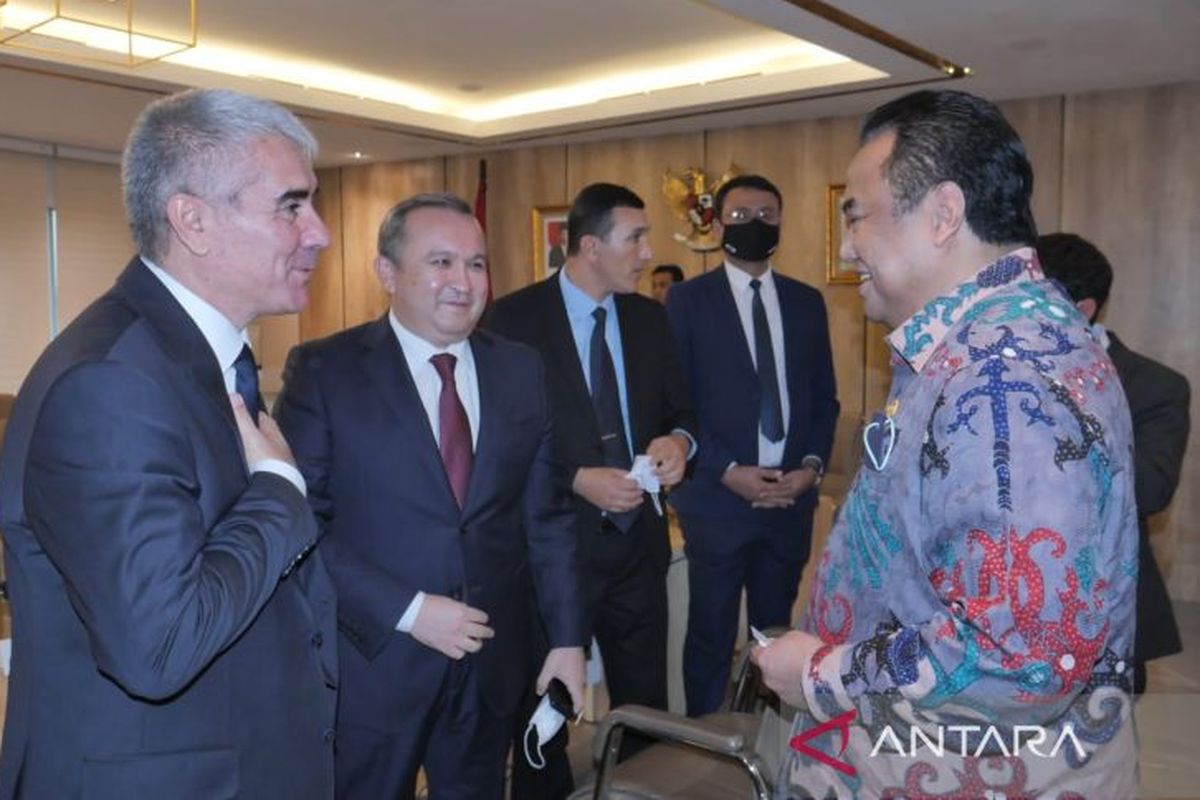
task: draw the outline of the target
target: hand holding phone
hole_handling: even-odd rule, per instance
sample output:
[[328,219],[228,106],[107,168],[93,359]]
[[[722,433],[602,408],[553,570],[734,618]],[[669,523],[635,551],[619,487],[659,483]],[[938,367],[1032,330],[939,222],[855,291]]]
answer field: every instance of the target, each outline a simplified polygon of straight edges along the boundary
[[559,678],[552,678],[548,685],[546,695],[549,699],[551,707],[568,719],[575,719],[576,713],[570,693],[565,684]]

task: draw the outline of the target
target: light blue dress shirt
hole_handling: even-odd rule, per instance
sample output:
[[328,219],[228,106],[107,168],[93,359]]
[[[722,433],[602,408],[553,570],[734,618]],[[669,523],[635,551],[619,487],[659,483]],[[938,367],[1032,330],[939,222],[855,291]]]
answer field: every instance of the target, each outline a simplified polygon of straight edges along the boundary
[[627,445],[633,448],[633,439],[629,420],[627,387],[623,352],[615,302],[611,292],[599,304],[570,280],[567,270],[559,270],[559,282],[569,323],[586,384],[590,393],[590,341],[595,324],[592,314],[597,307],[603,307],[607,313],[605,327],[605,340],[611,355],[617,379],[620,406],[625,429]]

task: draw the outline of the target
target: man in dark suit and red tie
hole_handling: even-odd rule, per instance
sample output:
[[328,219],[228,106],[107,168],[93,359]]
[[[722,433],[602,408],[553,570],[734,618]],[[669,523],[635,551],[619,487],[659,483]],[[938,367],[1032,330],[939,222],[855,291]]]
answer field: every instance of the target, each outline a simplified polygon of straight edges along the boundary
[[[578,192],[568,216],[568,256],[563,269],[549,278],[494,302],[485,324],[498,333],[537,348],[546,360],[557,445],[571,477],[576,512],[575,527],[581,546],[589,632],[598,642],[612,706],[631,703],[666,709],[667,570],[670,554],[666,517],[628,474],[635,455],[646,454],[659,481],[668,487],[679,481],[694,450],[691,407],[662,305],[636,293],[637,282],[652,255],[648,240],[649,224],[642,199],[624,186],[597,182]],[[537,789],[522,786],[522,773],[514,767],[514,797],[560,796],[571,775],[561,775],[564,760],[558,757],[559,787],[550,790],[544,777],[555,765],[536,777]]]
[[330,239],[313,206],[315,139],[288,110],[229,90],[196,90],[160,99],[142,111],[122,157],[125,205],[138,253],[110,289],[59,335],[33,367],[16,402],[0,463],[0,515],[14,623],[13,657],[0,768],[0,798],[327,799],[333,797],[333,727],[336,696],[334,589],[316,551],[317,527],[304,497],[304,483],[278,430],[261,409],[256,370],[245,336],[246,325],[261,315],[302,310],[318,254]]
[[743,175],[726,182],[716,193],[714,230],[722,239],[724,265],[671,289],[666,305],[699,417],[700,452],[694,473],[672,496],[685,534],[689,579],[689,611],[684,653],[684,677],[688,715],[699,716],[718,710],[727,694],[743,586],[746,590],[748,623],[759,628],[789,625],[801,572],[809,553],[818,486],[830,453],[839,410],[824,300],[816,289],[776,272],[770,261],[779,241],[783,197],[773,183],[759,175]]
[[[505,759],[518,701],[534,674],[540,692],[558,677],[582,709],[584,631],[572,511],[565,479],[552,444],[552,417],[542,361],[532,349],[474,329],[487,297],[488,275],[484,235],[465,201],[448,194],[413,196],[392,209],[381,224],[375,269],[391,300],[389,313],[375,321],[297,348],[290,355],[276,413],[309,486],[309,500],[325,533],[322,549],[338,590],[342,686],[337,725],[336,778],[339,799],[413,798],[418,769],[424,767],[432,798],[498,800],[503,795]],[[549,653],[540,664],[531,663],[530,598],[534,598],[549,641]]]

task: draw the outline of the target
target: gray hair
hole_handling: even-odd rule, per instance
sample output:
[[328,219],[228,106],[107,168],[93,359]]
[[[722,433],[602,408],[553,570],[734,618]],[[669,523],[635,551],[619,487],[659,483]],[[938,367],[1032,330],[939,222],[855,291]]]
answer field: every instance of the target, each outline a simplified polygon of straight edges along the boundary
[[388,211],[380,226],[377,243],[377,249],[379,255],[394,261],[394,255],[403,245],[406,233],[405,226],[407,216],[413,212],[422,208],[443,208],[473,217],[473,211],[466,201],[452,193],[422,193],[413,196],[397,204]]
[[165,206],[170,195],[184,192],[208,199],[236,197],[238,176],[234,167],[252,141],[277,136],[289,140],[312,161],[318,151],[315,138],[293,114],[278,104],[230,90],[196,89],[177,93],[151,103],[141,112],[126,142],[122,164],[122,180],[127,219],[138,252],[156,261],[164,258],[169,232]]

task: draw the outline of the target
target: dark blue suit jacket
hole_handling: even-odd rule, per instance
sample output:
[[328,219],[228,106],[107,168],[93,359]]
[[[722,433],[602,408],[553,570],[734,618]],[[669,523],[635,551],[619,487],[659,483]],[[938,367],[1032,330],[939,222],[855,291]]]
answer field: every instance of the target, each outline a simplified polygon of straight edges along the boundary
[[[728,464],[757,465],[760,397],[758,378],[724,266],[672,287],[666,307],[699,421],[699,449],[694,472],[671,496],[679,513],[733,520],[766,520],[786,527],[815,505],[817,492],[809,492],[790,509],[759,511],[720,483]],[[815,454],[828,464],[839,409],[824,300],[815,289],[775,272],[774,277],[781,313],[790,411],[782,467],[786,471],[799,468],[804,455]]]
[[584,644],[570,498],[551,446],[552,423],[541,360],[533,350],[481,331],[469,338],[478,376],[481,420],[465,510],[457,506],[426,414],[398,342],[386,317],[295,349],[290,356],[276,412],[308,483],[310,502],[325,533],[321,548],[338,590],[343,686],[339,719],[384,732],[413,726],[403,709],[413,704],[406,697],[437,692],[451,660],[394,627],[418,591],[453,597],[486,612],[496,636],[468,658],[476,665],[487,703],[499,716],[512,712],[531,676],[530,584],[532,580],[551,647]]
[[0,473],[0,513],[14,622],[13,664],[0,769],[0,798],[330,798],[333,793],[332,729],[335,709],[334,596],[318,555],[297,561],[315,542],[318,530],[302,495],[284,479],[266,472],[249,476],[217,360],[199,330],[157,278],[135,259],[110,292],[91,305],[49,347],[33,368],[21,391],[7,433]]

